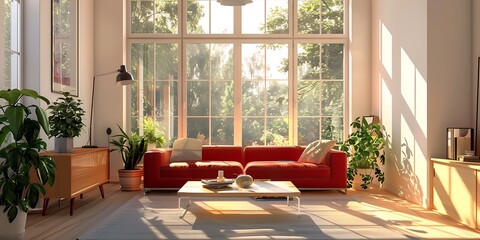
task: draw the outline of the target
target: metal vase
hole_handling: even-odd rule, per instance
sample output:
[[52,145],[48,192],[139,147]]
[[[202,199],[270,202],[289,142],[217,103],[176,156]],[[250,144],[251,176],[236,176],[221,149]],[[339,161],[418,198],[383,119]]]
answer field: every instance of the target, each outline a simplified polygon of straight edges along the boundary
[[55,152],[60,153],[71,153],[73,150],[73,138],[61,138],[55,137],[54,150]]

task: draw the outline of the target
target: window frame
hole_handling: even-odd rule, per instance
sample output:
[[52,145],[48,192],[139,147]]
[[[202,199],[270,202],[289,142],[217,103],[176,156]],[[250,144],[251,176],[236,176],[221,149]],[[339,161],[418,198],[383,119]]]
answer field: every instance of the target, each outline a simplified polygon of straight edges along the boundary
[[[288,82],[289,87],[288,92],[288,109],[289,127],[288,131],[289,145],[298,145],[298,96],[297,91],[298,83],[297,79],[298,69],[294,66],[298,65],[297,44],[305,43],[332,44],[338,43],[344,45],[343,62],[343,125],[343,138],[345,139],[348,127],[349,107],[349,87],[350,83],[349,68],[349,38],[350,28],[349,24],[350,0],[344,0],[343,34],[298,34],[297,29],[297,0],[288,0],[289,12],[289,34],[241,34],[242,7],[234,7],[234,34],[187,34],[186,0],[178,0],[178,34],[167,34],[157,33],[145,34],[131,33],[131,8],[130,0],[127,9],[127,42],[128,46],[127,63],[131,65],[131,44],[153,42],[159,43],[170,42],[175,42],[179,44],[178,69],[178,132],[178,138],[187,136],[187,118],[186,93],[187,89],[186,68],[186,46],[191,43],[234,43],[234,63],[242,63],[241,49],[242,43],[283,42],[288,43],[290,63],[289,65]],[[234,145],[242,145],[242,91],[242,75],[241,64],[234,64],[234,133]],[[132,119],[128,118],[127,125],[131,124]],[[131,101],[129,93],[126,100]]]

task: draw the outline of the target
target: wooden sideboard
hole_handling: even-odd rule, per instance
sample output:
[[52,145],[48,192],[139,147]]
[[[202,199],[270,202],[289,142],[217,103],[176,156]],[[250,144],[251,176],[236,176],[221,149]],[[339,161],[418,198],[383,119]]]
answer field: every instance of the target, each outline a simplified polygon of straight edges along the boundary
[[65,198],[70,199],[70,215],[73,215],[73,206],[75,197],[79,196],[83,198],[83,193],[98,187],[102,197],[104,199],[103,184],[109,182],[109,148],[75,148],[72,153],[58,153],[51,151],[40,153],[43,155],[52,157],[56,163],[56,179],[54,185],[51,187],[47,185],[45,186],[46,194],[44,204],[43,203],[42,215],[45,215],[48,204],[50,198]]
[[436,210],[441,213],[449,216],[460,222],[473,228],[480,229],[480,163],[472,162],[462,162],[455,160],[432,158],[433,176],[433,205]]

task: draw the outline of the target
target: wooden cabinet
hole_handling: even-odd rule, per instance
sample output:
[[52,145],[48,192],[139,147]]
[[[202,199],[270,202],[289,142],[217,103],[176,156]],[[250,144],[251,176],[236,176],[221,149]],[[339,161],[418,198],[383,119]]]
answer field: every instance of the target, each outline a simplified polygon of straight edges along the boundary
[[480,228],[480,195],[478,198],[476,193],[480,193],[480,164],[476,163],[461,162],[453,160],[441,159],[432,159],[433,175],[433,204],[435,209],[439,212],[453,218],[462,223],[474,228]]
[[58,153],[51,151],[41,153],[43,155],[52,157],[56,163],[56,179],[53,186],[45,186],[46,192],[42,213],[44,216],[50,198],[70,198],[70,215],[73,215],[73,205],[75,197],[80,196],[85,192],[98,187],[103,198],[104,197],[103,188],[103,184],[109,182],[109,148],[75,148],[72,153]]

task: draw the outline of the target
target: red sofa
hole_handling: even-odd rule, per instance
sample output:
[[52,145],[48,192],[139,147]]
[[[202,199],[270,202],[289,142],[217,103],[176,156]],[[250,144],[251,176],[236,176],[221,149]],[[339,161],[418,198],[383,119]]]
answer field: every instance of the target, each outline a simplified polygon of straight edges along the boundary
[[297,161],[305,147],[295,146],[248,146],[244,148],[240,146],[202,146],[202,161],[170,163],[171,149],[159,149],[145,153],[144,160],[144,191],[157,190],[179,189],[188,181],[215,178],[219,170],[223,170],[226,178],[235,178],[240,174],[249,174],[255,179],[286,180],[291,181],[298,188],[304,190],[333,189],[346,190],[347,184],[346,176],[347,162],[346,154],[340,151],[332,150],[328,153],[326,159],[323,164],[303,163]]

